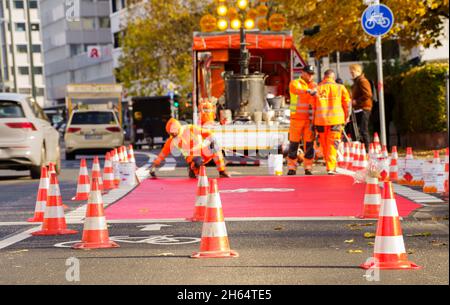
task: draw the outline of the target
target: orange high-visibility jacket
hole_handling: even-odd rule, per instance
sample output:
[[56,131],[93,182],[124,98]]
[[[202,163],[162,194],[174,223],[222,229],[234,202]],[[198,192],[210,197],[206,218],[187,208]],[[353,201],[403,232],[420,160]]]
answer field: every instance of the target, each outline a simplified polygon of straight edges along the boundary
[[171,136],[166,142],[157,158],[153,163],[158,166],[171,152],[172,146],[180,150],[185,158],[190,157],[202,156],[202,153],[204,140],[212,136],[213,135],[212,131],[199,127],[195,125],[188,125],[180,127],[179,135],[175,138]]
[[342,85],[338,84],[331,78],[326,78],[319,84],[317,94],[314,100],[313,105],[314,125],[320,126],[345,125],[351,105],[351,98],[346,88]]
[[310,90],[314,91],[317,87],[316,83],[312,81],[308,83],[300,77],[299,79],[291,81],[290,86],[290,105],[291,119],[298,120],[310,120],[312,115],[310,105],[312,105],[315,98],[310,94],[306,91]]
[[199,105],[200,116],[201,120],[201,124],[204,124],[208,122],[214,122],[214,121],[216,117],[216,107],[208,100],[203,100]]

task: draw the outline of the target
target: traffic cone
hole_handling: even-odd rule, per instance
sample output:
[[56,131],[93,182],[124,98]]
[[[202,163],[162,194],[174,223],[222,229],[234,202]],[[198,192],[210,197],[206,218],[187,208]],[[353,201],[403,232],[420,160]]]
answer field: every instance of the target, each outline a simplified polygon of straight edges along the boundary
[[434,164],[439,164],[441,163],[440,159],[439,152],[438,150],[434,150],[434,156],[432,162]]
[[380,187],[378,178],[374,177],[367,176],[366,181],[366,185],[364,199],[364,204],[362,216],[357,216],[360,218],[378,218],[381,202],[382,201]]
[[92,170],[92,179],[95,178],[97,178],[98,179],[99,187],[102,193],[104,192],[103,180],[102,179],[101,174],[101,170],[99,162],[98,156],[95,156],[94,159]]
[[381,150],[380,140],[379,136],[377,132],[375,132],[374,135],[374,142],[373,140],[375,151],[377,154],[378,155],[380,154]]
[[449,148],[446,149],[445,164],[445,174],[444,191],[444,196],[449,196]]
[[389,157],[387,147],[388,146],[384,145],[382,147],[381,153],[381,157],[384,159],[388,159]]
[[113,159],[112,159],[114,178],[114,183],[117,189],[118,186],[119,188],[120,180],[120,173],[118,165],[120,163],[119,154],[117,149],[116,147],[113,151]]
[[405,159],[408,160],[412,160],[414,159],[413,155],[413,151],[411,147],[407,147],[406,155]]
[[120,147],[116,150],[118,151],[119,162],[124,162],[124,156],[123,152],[122,147]]
[[58,235],[77,234],[77,231],[67,229],[66,223],[60,190],[56,174],[50,174],[50,181],[47,200],[42,227],[40,231],[33,232],[32,235],[36,236],[49,235]]
[[136,165],[136,162],[134,154],[133,146],[130,144],[128,147],[128,154],[129,162],[131,162]]
[[57,174],[56,171],[55,164],[51,162],[50,162],[48,166],[48,173],[49,177],[50,177],[52,173]]
[[352,170],[354,171],[359,170],[361,169],[359,160],[360,156],[360,146],[358,142],[357,141],[354,145],[354,152],[353,159]]
[[202,165],[199,172],[198,181],[197,191],[195,203],[194,214],[192,218],[186,219],[190,221],[197,222],[204,221],[205,217],[205,211],[208,200],[208,193],[209,189],[208,179],[206,173],[206,167]]
[[375,149],[374,143],[370,143],[369,146],[369,156],[370,160],[374,160],[377,159],[377,155]]
[[233,250],[230,250],[229,242],[223,214],[221,202],[216,179],[210,180],[208,200],[205,213],[205,217],[203,225],[201,242],[200,247],[200,251],[192,254],[191,258],[228,258],[237,257],[240,255]]
[[106,219],[104,213],[103,202],[98,178],[93,178],[92,181],[86,213],[81,243],[77,243],[71,247],[75,249],[88,249],[111,248],[116,248],[120,246],[109,239],[109,234]]
[[117,187],[114,182],[114,174],[111,160],[109,151],[107,152],[105,156],[104,168],[103,177],[103,186],[105,190],[108,190],[117,188]]
[[361,147],[359,161],[359,165],[361,169],[366,169],[368,167],[367,152],[366,154],[365,144],[363,143]]
[[390,167],[389,178],[391,182],[397,182],[398,180],[398,156],[397,147],[395,146],[392,147],[391,158]]
[[420,269],[420,267],[408,260],[403,238],[400,220],[398,213],[397,206],[392,187],[392,183],[388,181],[384,183],[382,203],[378,220],[374,249],[374,261],[363,264],[359,266],[364,269],[370,269],[374,268],[379,269]]
[[121,148],[123,156],[123,162],[127,162],[129,161],[127,151],[125,146],[121,146],[120,148]]
[[46,205],[47,197],[49,186],[49,180],[47,168],[45,166],[41,166],[41,173],[39,186],[37,196],[35,208],[34,217],[28,219],[27,221],[30,222],[43,222],[44,218],[44,214]]
[[345,143],[345,153],[344,157],[345,161],[345,165],[344,168],[349,169],[351,166],[352,162],[351,158],[351,154],[350,143],[346,142],[348,143]]
[[88,200],[89,192],[90,190],[89,175],[85,159],[81,159],[80,164],[80,170],[78,180],[77,191],[76,196],[72,198],[73,201],[77,201]]

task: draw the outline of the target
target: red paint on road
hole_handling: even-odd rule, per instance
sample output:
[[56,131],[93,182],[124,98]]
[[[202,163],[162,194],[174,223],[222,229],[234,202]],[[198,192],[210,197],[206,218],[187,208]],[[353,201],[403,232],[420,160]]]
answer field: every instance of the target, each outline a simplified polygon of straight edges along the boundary
[[[338,175],[337,176],[261,177],[239,177],[228,179],[219,179],[218,183],[225,217],[303,217],[356,216],[361,214],[363,208],[365,184],[353,184],[353,177]],[[163,219],[186,218],[192,217],[194,209],[197,184],[195,179],[150,179],[141,183],[132,193],[106,209],[106,215],[108,219]],[[397,204],[400,216],[406,217],[414,210],[422,206],[400,196],[396,196]],[[260,191],[267,188],[272,189],[281,189],[284,191]],[[251,189],[247,192],[229,192],[240,189]]]

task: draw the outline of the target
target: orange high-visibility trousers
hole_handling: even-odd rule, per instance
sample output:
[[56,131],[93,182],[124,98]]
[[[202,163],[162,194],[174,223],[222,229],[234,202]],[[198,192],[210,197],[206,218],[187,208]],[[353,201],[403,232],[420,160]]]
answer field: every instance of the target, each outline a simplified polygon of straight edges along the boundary
[[313,145],[314,139],[313,131],[311,129],[311,120],[297,120],[291,119],[290,123],[289,138],[290,143],[288,159],[288,170],[296,170],[298,163],[298,158],[297,154],[299,143],[303,138],[305,155],[304,158],[304,165],[305,169],[312,169],[313,162],[314,156],[314,149]]
[[319,134],[319,141],[323,151],[324,158],[326,165],[327,171],[335,171],[337,166],[337,153],[338,149],[341,139],[343,127],[342,125],[335,125],[331,126],[316,126],[317,130]]

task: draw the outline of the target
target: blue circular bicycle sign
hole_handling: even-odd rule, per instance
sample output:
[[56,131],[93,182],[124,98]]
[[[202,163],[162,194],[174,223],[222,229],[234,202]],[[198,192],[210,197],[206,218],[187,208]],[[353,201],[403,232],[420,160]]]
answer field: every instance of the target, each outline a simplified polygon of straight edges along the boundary
[[377,5],[372,5],[367,8],[364,12],[361,19],[363,30],[368,34],[376,37],[384,35],[390,31],[393,25],[394,21],[394,16],[390,8],[382,4]]

